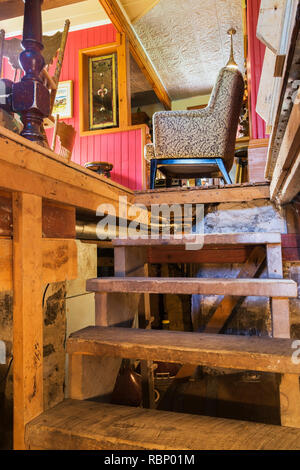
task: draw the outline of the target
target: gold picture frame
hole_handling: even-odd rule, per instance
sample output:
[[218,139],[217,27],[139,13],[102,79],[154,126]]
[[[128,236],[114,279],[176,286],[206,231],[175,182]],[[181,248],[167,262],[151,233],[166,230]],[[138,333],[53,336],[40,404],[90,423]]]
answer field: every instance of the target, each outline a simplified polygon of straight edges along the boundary
[[52,115],[59,115],[59,119],[68,119],[73,117],[73,82],[74,81],[70,80],[59,82],[53,107]]
[[116,62],[117,56],[115,52],[112,53],[88,58],[89,66],[88,65],[89,76],[89,129],[93,130],[116,127],[118,126],[117,99],[117,67]]

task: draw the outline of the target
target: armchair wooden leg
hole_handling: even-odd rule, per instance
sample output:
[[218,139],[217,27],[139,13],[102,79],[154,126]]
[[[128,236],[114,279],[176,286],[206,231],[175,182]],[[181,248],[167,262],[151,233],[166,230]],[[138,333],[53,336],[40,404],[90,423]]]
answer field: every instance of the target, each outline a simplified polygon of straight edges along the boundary
[[219,169],[221,172],[226,184],[232,184],[232,181],[225,167],[222,159],[221,158],[217,158],[216,160],[217,166],[218,164]]
[[155,189],[155,180],[157,168],[157,161],[156,159],[152,159],[150,163],[150,189]]

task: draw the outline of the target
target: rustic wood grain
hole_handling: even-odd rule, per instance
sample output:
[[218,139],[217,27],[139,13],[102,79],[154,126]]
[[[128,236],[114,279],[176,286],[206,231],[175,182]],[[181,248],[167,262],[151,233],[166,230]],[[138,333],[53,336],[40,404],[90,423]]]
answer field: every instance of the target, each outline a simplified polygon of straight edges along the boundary
[[[77,278],[77,248],[75,240],[51,239],[47,239],[43,238],[41,241],[42,259],[41,274],[43,284],[75,279]],[[4,238],[0,240],[0,291],[12,290],[13,286],[13,240]]]
[[13,349],[14,365],[13,369],[14,397],[14,449],[24,449],[25,424],[38,415],[43,411],[43,321],[42,298],[42,200],[38,196],[16,192],[13,196],[13,223],[14,227],[13,250]]
[[[199,240],[203,241],[204,246],[209,245],[245,245],[268,244],[281,244],[281,234],[276,232],[265,233],[263,232],[242,232],[240,233],[221,233],[201,234],[198,236]],[[164,238],[160,237],[156,239],[152,238],[143,239],[141,238],[135,240],[133,239],[121,239],[119,238],[112,241],[113,246],[180,246],[198,241],[195,235],[187,235],[180,238],[176,238],[172,235],[168,238]]]
[[216,279],[210,278],[151,278],[133,277],[129,279],[115,278],[98,278],[87,280],[87,290],[97,292],[116,292],[123,293],[127,292],[144,293],[191,294],[214,295],[258,296],[281,297],[285,298],[290,297],[297,297],[297,285],[294,281],[285,279],[226,279],[220,278]]
[[67,344],[67,352],[74,354],[103,355],[110,357],[119,357],[170,362],[200,364],[208,366],[284,373],[285,372],[299,374],[300,370],[300,365],[293,364],[291,360],[292,348],[292,339],[277,339],[266,337],[249,337],[233,335],[226,335],[158,330],[131,329],[108,327],[88,327],[70,335]]
[[75,401],[67,400],[44,413],[26,426],[26,444],[28,449],[65,450],[197,450],[300,450],[300,430],[249,422],[180,413],[176,413],[113,405],[82,401]]
[[270,195],[269,187],[269,183],[250,184],[247,183],[243,184],[231,185],[220,187],[201,187],[179,188],[167,188],[135,192],[135,204],[143,204],[148,207],[152,204],[161,204],[165,203],[170,204],[182,204],[186,203],[195,204],[230,202],[239,202],[250,201],[260,199],[269,199]]

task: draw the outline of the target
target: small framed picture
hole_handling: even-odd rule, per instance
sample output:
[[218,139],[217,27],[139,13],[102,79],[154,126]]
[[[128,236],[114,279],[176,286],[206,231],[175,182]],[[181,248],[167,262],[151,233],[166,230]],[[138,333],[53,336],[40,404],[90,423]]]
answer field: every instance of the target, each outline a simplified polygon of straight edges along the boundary
[[117,127],[118,123],[117,102],[117,54],[115,53],[94,57],[89,57],[89,130],[101,129],[111,127]]
[[73,117],[73,81],[71,80],[59,82],[52,113],[54,115],[58,114],[60,119],[65,119]]

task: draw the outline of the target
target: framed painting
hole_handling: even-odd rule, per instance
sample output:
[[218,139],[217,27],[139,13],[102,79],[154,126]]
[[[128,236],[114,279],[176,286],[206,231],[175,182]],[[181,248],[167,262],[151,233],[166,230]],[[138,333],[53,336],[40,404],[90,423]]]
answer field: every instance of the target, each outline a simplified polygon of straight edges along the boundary
[[95,57],[89,57],[89,81],[89,129],[92,130],[115,127],[119,126],[118,125],[117,98],[117,66],[116,53],[109,54]]
[[52,115],[57,115],[58,113],[60,119],[65,119],[73,117],[73,81],[71,80],[59,82],[54,103]]

